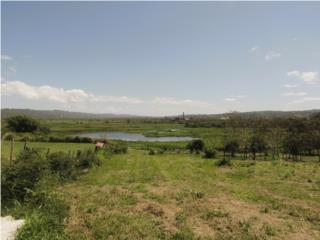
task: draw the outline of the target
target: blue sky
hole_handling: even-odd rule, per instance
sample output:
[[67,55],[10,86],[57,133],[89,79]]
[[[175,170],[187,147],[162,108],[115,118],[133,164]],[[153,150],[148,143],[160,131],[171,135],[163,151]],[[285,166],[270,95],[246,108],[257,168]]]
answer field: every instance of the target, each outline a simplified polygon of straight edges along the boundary
[[1,65],[2,107],[45,109],[61,109],[74,111],[126,113],[144,115],[169,115],[182,113],[215,113],[233,111],[274,110],[298,110],[320,108],[320,2],[268,2],[93,2],[2,2],[1,21]]

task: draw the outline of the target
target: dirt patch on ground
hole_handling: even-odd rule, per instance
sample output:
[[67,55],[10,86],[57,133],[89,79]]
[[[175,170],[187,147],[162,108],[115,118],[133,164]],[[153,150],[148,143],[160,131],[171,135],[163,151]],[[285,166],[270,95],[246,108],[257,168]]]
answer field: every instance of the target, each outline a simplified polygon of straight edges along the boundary
[[[176,222],[176,215],[181,209],[180,207],[176,205],[171,202],[165,204],[161,204],[155,201],[150,199],[145,199],[144,194],[138,193],[134,193],[138,200],[137,204],[133,207],[132,211],[145,212],[151,214],[161,220],[161,227],[164,231],[165,233],[170,235],[176,233],[178,230]],[[164,187],[159,187],[159,191],[156,191],[155,188],[151,188],[153,194],[157,194],[161,196],[163,194],[167,194],[169,190]]]

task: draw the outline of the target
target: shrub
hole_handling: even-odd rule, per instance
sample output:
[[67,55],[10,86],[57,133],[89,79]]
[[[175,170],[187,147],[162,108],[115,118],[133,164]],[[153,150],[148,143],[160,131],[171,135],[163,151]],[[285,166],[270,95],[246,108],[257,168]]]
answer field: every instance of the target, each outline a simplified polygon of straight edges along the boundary
[[74,178],[76,174],[75,172],[76,166],[74,159],[70,158],[66,153],[62,152],[55,152],[50,154],[46,157],[49,163],[51,172],[57,174],[61,180]]
[[127,153],[128,147],[126,143],[124,142],[107,142],[105,146],[105,149],[106,151],[114,154],[118,154]]
[[165,150],[161,148],[160,148],[158,152],[160,154],[164,154],[165,152]]
[[70,136],[64,137],[54,136],[50,136],[49,141],[50,142],[59,142],[76,143],[92,143],[93,141],[92,139],[88,137]]
[[45,134],[49,134],[51,131],[49,127],[45,126],[40,126],[39,130],[41,130],[39,131]]
[[210,149],[206,148],[204,151],[205,155],[204,154],[204,158],[211,159],[211,158],[215,158],[216,154],[216,150],[214,149]]
[[250,140],[249,150],[252,152],[253,156],[253,160],[257,159],[256,158],[256,153],[262,152],[266,150],[266,144],[264,139],[262,135],[258,134],[256,134],[252,136]]
[[204,146],[204,144],[203,140],[199,139],[197,139],[192,141],[187,145],[187,149],[190,150],[191,154],[192,153],[195,151],[197,153],[198,153],[203,150]]
[[23,201],[27,192],[27,189],[33,189],[35,185],[45,173],[48,169],[48,165],[46,161],[42,158],[39,152],[35,150],[27,150],[21,153],[16,161],[10,166],[4,169],[1,178],[2,200],[2,204],[9,205],[14,200]]
[[226,158],[222,159],[221,159],[216,162],[216,165],[220,167],[223,166],[231,166],[231,160]]
[[154,150],[152,149],[151,149],[148,154],[151,155],[155,155],[156,154]]
[[84,151],[77,150],[77,167],[82,169],[91,167],[95,165],[100,165],[100,161],[94,152],[90,150]]
[[35,132],[39,127],[39,123],[35,120],[29,117],[25,116],[14,116],[7,119],[6,120],[8,129],[15,132]]
[[238,141],[234,139],[231,139],[229,140],[224,143],[224,148],[223,146],[224,150],[223,148],[224,153],[230,153],[233,158],[235,154],[239,149],[239,145]]
[[49,138],[49,142],[64,142],[64,139],[60,137],[54,136],[50,136]]
[[92,138],[86,137],[82,137],[80,141],[82,142],[80,143],[92,143],[93,142]]
[[81,142],[81,138],[79,136],[71,137],[73,136],[69,136],[65,137],[64,141],[70,143],[80,143]]

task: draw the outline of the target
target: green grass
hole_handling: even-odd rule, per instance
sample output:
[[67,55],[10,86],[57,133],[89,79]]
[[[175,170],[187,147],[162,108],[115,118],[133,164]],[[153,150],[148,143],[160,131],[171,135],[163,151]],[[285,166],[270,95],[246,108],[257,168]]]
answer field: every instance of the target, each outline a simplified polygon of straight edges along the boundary
[[[70,208],[68,217],[64,223],[64,232],[60,229],[53,229],[53,235],[48,234],[44,239],[56,238],[54,234],[69,239],[270,239],[320,239],[320,163],[309,158],[307,162],[299,162],[232,160],[231,166],[217,166],[221,153],[214,159],[205,159],[200,155],[190,154],[183,150],[188,142],[128,142],[129,153],[110,156],[99,155],[102,159],[102,166],[93,169],[75,181],[59,187],[55,190],[60,193]],[[223,130],[218,128],[185,128],[183,124],[175,123],[144,123],[140,121],[112,120],[107,121],[97,120],[51,120],[44,123],[52,129],[52,134],[64,135],[90,131],[117,131],[142,133],[148,136],[191,136],[203,138],[207,145],[221,146]],[[28,142],[28,147],[41,149],[45,153],[49,147],[51,152],[60,151],[66,152],[94,148],[94,144],[62,143]],[[49,219],[42,220],[36,213],[28,218],[40,221],[29,221],[28,227],[22,233],[32,233]],[[3,167],[8,163],[11,143],[3,140],[1,154]],[[14,142],[14,157],[23,149],[24,142]],[[51,226],[44,225],[42,236],[46,235]],[[148,155],[151,149],[155,151],[156,155]]]
[[[150,134],[161,131],[166,132],[169,134],[172,133],[171,129],[176,129],[179,136],[180,130],[185,125],[177,123],[144,123],[143,121],[135,120],[100,120],[48,120],[43,123],[50,128],[54,132],[60,132],[64,133],[69,132],[73,133],[77,132],[96,131],[102,130],[109,131],[113,131],[136,132],[134,133],[141,132]],[[182,135],[185,133],[181,133]]]
[[317,239],[320,235],[319,219],[320,209],[320,166],[317,162],[301,163],[285,163],[261,161],[254,164],[250,161],[233,160],[232,167],[217,167],[214,163],[218,160],[205,160],[199,155],[168,153],[149,156],[147,151],[130,149],[128,154],[116,155],[105,159],[101,167],[94,169],[76,182],[66,185],[61,189],[66,199],[73,208],[67,226],[67,231],[71,239],[106,239],[111,236],[115,239],[266,239],[272,237],[278,239],[291,239],[300,235],[299,229],[303,229],[303,233],[300,237],[307,239]]
[[191,136],[201,138],[215,145],[220,145],[223,129],[219,128],[186,128],[183,123],[162,123],[156,122],[152,123],[139,120],[93,120],[48,120],[43,122],[43,124],[49,127],[54,134],[72,134],[81,132],[104,131],[118,131],[136,133],[141,133],[146,136],[153,137],[176,136]]
[[[94,149],[96,145],[92,144],[80,143],[59,143],[39,142],[28,142],[26,147],[39,149],[46,153],[50,148],[50,152],[55,152],[60,151],[67,152],[71,151],[71,152],[79,150],[90,149]],[[4,165],[8,164],[10,156],[11,142],[9,141],[2,141],[1,146],[1,163]],[[14,158],[15,160],[19,153],[23,150],[24,146],[24,142],[14,142],[13,160]]]

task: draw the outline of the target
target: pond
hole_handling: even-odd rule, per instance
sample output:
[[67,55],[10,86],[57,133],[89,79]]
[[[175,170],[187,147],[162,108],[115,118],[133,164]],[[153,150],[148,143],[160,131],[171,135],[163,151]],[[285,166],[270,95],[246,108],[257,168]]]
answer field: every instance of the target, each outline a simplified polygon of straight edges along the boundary
[[157,142],[170,142],[185,141],[189,141],[195,139],[191,137],[147,137],[142,134],[138,133],[114,132],[116,131],[109,132],[107,131],[100,131],[98,132],[93,132],[78,134],[79,137],[101,138],[105,138],[114,140],[135,141]]

